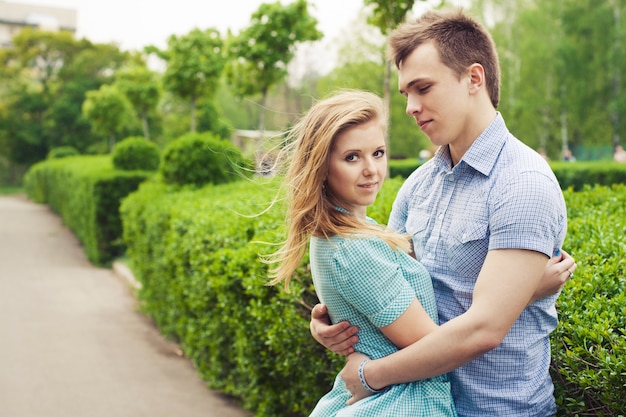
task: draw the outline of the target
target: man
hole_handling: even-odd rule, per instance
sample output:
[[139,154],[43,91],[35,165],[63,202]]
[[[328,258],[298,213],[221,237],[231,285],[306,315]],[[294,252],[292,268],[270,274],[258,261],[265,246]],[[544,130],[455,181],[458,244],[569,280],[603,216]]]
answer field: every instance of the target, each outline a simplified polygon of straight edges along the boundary
[[[550,416],[556,413],[552,382],[549,374],[550,354],[549,334],[558,323],[554,305],[557,295],[541,290],[544,267],[560,267],[561,286],[575,269],[575,263],[568,257],[559,263],[545,262],[562,247],[567,225],[565,204],[559,184],[543,158],[512,135],[497,110],[499,98],[499,65],[493,40],[484,28],[461,12],[427,12],[417,20],[400,26],[389,38],[390,51],[399,73],[399,90],[407,99],[407,110],[434,145],[441,146],[434,157],[411,175],[398,193],[389,221],[390,228],[412,235],[416,256],[432,275],[442,326],[414,344],[384,358],[363,363],[363,355],[352,353],[341,375],[353,395],[353,402],[389,385],[427,378],[449,372],[456,406],[460,416]],[[334,351],[343,351],[355,329],[336,334],[347,325],[326,326],[317,309],[312,315],[311,330],[317,341]]]

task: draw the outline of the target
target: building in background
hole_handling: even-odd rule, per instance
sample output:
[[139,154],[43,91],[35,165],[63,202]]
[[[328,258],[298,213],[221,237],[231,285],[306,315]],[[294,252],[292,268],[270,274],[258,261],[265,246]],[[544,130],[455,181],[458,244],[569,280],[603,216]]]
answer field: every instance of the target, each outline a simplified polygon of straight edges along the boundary
[[72,9],[32,5],[21,3],[16,3],[0,0],[0,47],[6,47],[11,45],[12,39],[19,31],[25,27],[36,27],[43,30],[52,31],[64,30],[69,31],[75,34],[77,26],[77,11]]

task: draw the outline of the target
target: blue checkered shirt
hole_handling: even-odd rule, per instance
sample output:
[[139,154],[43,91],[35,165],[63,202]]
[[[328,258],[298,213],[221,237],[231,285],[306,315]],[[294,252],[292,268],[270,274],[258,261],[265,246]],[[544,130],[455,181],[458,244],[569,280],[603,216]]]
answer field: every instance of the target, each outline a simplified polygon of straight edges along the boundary
[[[394,203],[389,222],[391,228],[412,235],[416,255],[432,276],[441,324],[462,314],[471,306],[474,286],[488,251],[508,248],[532,250],[551,256],[562,246],[567,226],[566,209],[561,189],[551,169],[539,154],[519,141],[508,131],[500,113],[477,139],[456,166],[452,167],[448,146],[441,147],[433,158],[413,173],[401,188]],[[451,377],[454,398],[459,416],[552,416],[556,410],[551,379],[549,374],[550,354],[549,335],[557,325],[556,295],[535,302],[524,310],[500,346],[452,372]]]

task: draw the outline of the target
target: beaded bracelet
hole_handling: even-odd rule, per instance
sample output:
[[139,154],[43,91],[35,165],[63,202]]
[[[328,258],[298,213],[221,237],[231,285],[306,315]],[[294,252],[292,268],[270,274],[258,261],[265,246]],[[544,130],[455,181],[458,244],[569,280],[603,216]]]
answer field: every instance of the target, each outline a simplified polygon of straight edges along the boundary
[[366,381],[364,375],[364,368],[365,364],[370,360],[366,359],[360,363],[358,370],[358,375],[361,383],[364,388],[368,391],[372,393],[379,393],[385,391],[385,388],[377,390],[369,386]]

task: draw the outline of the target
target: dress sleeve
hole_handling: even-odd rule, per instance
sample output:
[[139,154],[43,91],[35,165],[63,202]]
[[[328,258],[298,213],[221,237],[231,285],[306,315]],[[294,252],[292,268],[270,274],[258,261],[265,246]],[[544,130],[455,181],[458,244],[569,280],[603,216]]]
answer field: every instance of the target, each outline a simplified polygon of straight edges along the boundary
[[398,258],[398,254],[391,247],[379,238],[366,237],[350,239],[335,253],[334,261],[337,274],[337,282],[338,290],[353,307],[367,317],[373,325],[379,328],[393,323],[408,307],[415,298],[415,292],[403,274]]

